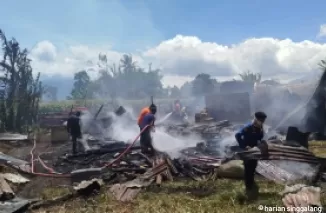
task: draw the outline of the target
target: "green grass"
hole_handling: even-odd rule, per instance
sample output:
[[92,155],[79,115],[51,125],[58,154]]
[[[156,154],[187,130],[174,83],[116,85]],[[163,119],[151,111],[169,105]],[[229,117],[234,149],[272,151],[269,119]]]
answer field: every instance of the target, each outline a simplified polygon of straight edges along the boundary
[[[41,102],[40,105],[40,113],[57,112],[66,111],[70,111],[72,105],[77,106],[82,106],[86,105],[88,107],[93,106],[97,106],[110,102],[107,100],[101,100],[97,99],[99,100],[92,100],[80,101],[68,100],[52,102]],[[150,100],[149,99],[139,100],[125,100],[119,99],[115,102],[126,106],[130,106],[143,107],[149,104]],[[172,104],[174,100],[175,99],[155,99],[154,101],[156,105],[165,104]],[[185,99],[180,101],[186,102],[191,100],[193,99]]]
[[[107,189],[103,189],[99,195],[91,197],[87,199],[78,199],[67,202],[63,205],[50,208],[47,211],[61,213],[73,213],[77,212],[86,213],[123,212],[146,213],[168,213],[172,212],[177,213],[194,213],[219,212],[223,213],[240,212],[261,212],[257,209],[259,205],[274,206],[276,205],[281,206],[281,198],[278,193],[284,188],[269,181],[258,181],[260,188],[260,198],[253,202],[246,202],[243,193],[243,185],[242,181],[223,179],[202,182],[190,181],[185,181],[167,182],[160,186],[152,186],[140,193],[134,201],[125,203],[116,202]],[[40,213],[44,210],[39,210],[34,212]]]

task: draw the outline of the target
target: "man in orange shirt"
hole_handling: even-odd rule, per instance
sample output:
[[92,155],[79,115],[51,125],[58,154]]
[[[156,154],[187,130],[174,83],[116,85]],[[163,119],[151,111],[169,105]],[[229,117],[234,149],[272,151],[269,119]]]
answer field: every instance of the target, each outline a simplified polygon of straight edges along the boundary
[[155,104],[152,104],[148,107],[146,107],[142,109],[140,115],[139,115],[137,123],[138,123],[138,126],[140,126],[142,121],[145,116],[146,115],[150,113],[155,114],[157,110],[157,108]]
[[[155,116],[157,109],[155,105],[151,104],[150,106],[143,109],[142,110],[139,116],[138,120],[138,124],[141,132],[140,137],[140,144],[142,152],[142,153],[147,154],[154,154],[155,152],[154,148],[152,144],[152,138],[150,132],[154,130],[154,126]],[[151,125],[149,126],[147,127],[147,125]]]

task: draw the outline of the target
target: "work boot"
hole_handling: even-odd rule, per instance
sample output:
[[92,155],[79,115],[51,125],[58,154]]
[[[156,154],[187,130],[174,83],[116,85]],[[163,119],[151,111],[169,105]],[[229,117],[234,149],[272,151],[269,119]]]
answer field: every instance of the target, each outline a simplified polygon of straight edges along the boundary
[[256,184],[252,184],[254,185],[250,187],[246,187],[246,195],[248,200],[256,200],[258,198],[259,192],[259,188]]

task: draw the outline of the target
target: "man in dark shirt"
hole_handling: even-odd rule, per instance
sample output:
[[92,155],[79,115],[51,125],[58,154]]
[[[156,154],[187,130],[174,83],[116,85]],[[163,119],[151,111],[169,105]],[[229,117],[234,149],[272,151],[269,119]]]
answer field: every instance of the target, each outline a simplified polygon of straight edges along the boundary
[[72,153],[75,154],[77,153],[77,139],[81,138],[82,134],[81,132],[80,119],[81,112],[79,111],[77,111],[75,115],[71,115],[68,119],[67,124],[67,130],[70,135],[71,135],[72,141]]
[[[145,154],[154,155],[155,151],[153,146],[152,143],[151,131],[154,131],[154,127],[156,108],[154,111],[152,107],[152,109],[151,112],[145,115],[141,121],[139,125],[141,133],[140,138],[141,151]],[[146,128],[145,130],[143,129]]]
[[[258,145],[258,143],[262,140],[264,136],[263,125],[264,122],[267,117],[265,113],[263,112],[256,112],[255,117],[253,122],[243,127],[240,131],[236,133],[235,137],[239,145],[242,149],[249,149],[254,147]],[[258,194],[258,188],[254,180],[255,171],[257,166],[257,160],[245,160],[244,163],[244,167],[245,183],[246,191],[247,193],[254,192],[254,194]]]

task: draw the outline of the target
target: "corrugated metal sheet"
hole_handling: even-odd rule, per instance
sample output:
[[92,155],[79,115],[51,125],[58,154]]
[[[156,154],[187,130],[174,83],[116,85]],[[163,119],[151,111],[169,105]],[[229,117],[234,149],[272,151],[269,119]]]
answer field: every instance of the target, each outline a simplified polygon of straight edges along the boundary
[[266,161],[259,161],[256,170],[256,172],[260,174],[266,178],[270,180],[272,180],[278,183],[286,183],[304,179],[309,179],[313,178],[316,173],[318,168],[314,165],[312,165],[305,163],[286,161],[277,160],[273,161],[269,161],[265,160]]

